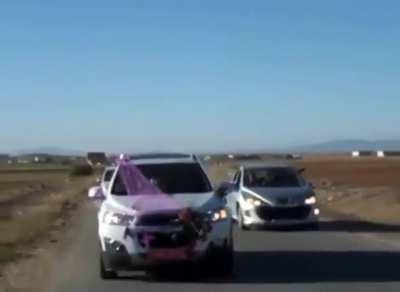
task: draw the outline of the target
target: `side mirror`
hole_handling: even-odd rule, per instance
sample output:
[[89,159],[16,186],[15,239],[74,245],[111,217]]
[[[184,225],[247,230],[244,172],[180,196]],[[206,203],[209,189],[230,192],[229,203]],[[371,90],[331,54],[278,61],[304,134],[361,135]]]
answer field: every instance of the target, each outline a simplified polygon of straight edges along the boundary
[[232,183],[228,182],[222,182],[217,188],[215,191],[215,195],[222,198],[225,197],[232,188]]
[[297,172],[300,174],[304,173],[306,169],[304,168],[300,168],[302,169],[298,169]]
[[105,196],[103,192],[101,187],[97,186],[93,186],[95,187],[91,187],[88,192],[88,196],[90,199],[97,200],[101,200],[105,199]]
[[101,178],[97,177],[99,178],[96,178],[96,183],[99,184],[101,183]]

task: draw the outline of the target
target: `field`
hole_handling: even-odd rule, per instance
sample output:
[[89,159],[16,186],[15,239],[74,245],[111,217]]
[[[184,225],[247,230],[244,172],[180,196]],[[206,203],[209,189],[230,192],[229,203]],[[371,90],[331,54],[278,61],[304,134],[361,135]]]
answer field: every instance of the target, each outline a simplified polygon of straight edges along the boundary
[[400,218],[400,159],[387,159],[365,158],[358,159],[346,158],[339,158],[334,160],[321,158],[317,160],[311,159],[297,162],[296,165],[301,168],[306,168],[305,176],[313,182],[317,188],[317,192],[324,207],[345,214],[371,221],[398,222]]
[[71,177],[69,174],[69,168],[63,167],[26,166],[14,168],[7,167],[0,170],[0,262],[9,261],[19,256],[23,256],[26,250],[23,245],[29,244],[35,241],[55,226],[65,224],[65,215],[68,210],[75,208],[83,196],[88,185],[93,182],[93,177]]
[[364,158],[347,158],[339,157],[336,159],[324,159],[323,157],[319,157],[319,159],[309,158],[296,162],[295,165],[301,168],[306,168],[305,176],[317,183],[319,183],[325,180],[329,180],[332,184],[340,186],[365,187],[387,187],[400,188],[400,159],[386,159]]

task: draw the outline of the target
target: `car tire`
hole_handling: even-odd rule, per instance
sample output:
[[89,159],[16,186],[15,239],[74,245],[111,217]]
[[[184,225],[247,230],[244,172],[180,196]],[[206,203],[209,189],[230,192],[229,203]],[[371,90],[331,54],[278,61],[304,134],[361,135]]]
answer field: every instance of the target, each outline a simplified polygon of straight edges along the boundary
[[100,277],[105,280],[110,279],[114,279],[118,277],[117,272],[111,270],[107,270],[105,266],[104,261],[102,255],[100,255]]

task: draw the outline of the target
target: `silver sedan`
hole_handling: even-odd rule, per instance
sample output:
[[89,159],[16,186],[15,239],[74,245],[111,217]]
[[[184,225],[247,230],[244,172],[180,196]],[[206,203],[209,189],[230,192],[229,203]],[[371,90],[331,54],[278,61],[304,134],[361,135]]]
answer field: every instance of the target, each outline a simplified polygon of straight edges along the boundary
[[231,210],[233,218],[237,221],[240,228],[245,229],[258,226],[283,226],[306,225],[317,227],[320,211],[317,207],[317,199],[312,184],[307,182],[302,175],[303,170],[298,170],[293,167],[288,165],[272,163],[268,164],[249,165],[241,166],[235,175],[228,191],[227,199],[228,205]]

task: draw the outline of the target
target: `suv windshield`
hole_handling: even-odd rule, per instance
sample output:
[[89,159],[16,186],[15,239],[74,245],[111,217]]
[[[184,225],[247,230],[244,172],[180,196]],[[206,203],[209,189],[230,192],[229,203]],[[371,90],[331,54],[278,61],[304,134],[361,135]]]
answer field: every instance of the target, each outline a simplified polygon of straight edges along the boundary
[[244,181],[244,185],[248,187],[300,187],[300,181],[298,175],[294,169],[287,167],[274,167],[272,168],[265,168],[257,169],[245,170]]
[[[212,189],[209,181],[201,167],[195,163],[170,163],[168,164],[152,164],[136,165],[141,171],[145,177],[158,186],[161,191],[168,194],[191,193],[203,193],[212,191]],[[118,174],[117,176],[112,189],[112,193],[115,195],[127,195],[126,190]]]

